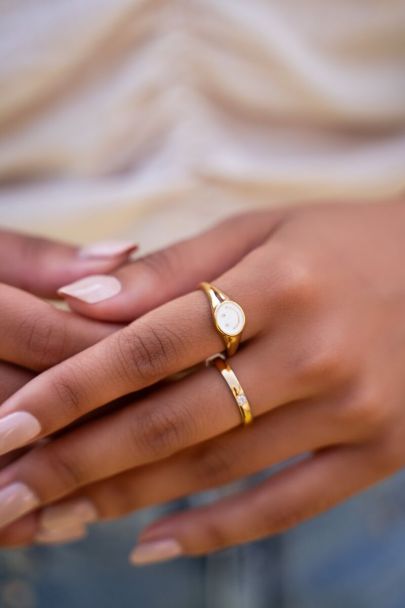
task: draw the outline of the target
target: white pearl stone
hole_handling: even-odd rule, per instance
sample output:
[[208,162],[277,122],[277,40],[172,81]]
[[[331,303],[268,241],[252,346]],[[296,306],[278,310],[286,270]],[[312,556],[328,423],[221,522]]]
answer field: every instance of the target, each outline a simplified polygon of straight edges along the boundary
[[217,307],[215,311],[215,317],[217,325],[222,332],[228,335],[233,336],[240,334],[244,327],[245,323],[245,316],[241,307],[235,302],[228,300],[226,300]]

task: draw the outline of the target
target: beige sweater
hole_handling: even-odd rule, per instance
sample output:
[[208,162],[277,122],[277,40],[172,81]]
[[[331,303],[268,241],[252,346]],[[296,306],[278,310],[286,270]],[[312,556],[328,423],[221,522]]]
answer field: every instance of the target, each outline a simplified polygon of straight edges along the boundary
[[135,237],[147,250],[194,231],[224,215],[246,207],[310,200],[374,199],[400,195],[405,188],[405,0],[101,0],[0,0],[0,224],[46,233],[83,242],[110,236]]

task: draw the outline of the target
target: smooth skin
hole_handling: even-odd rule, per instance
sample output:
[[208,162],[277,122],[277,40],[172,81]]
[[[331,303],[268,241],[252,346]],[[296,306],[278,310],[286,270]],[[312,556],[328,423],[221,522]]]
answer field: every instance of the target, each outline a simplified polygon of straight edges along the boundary
[[70,245],[0,229],[0,311],[0,398],[2,402],[36,374],[79,352],[110,334],[118,327],[114,325],[89,320],[56,308],[40,298],[57,298],[57,288],[64,282],[76,280],[90,274],[110,271],[121,265],[129,257],[125,252],[109,257],[85,257],[81,255],[81,250]]
[[[93,305],[69,296],[69,305],[76,312],[102,321],[131,322],[128,326],[39,375],[6,400],[0,408],[0,424],[15,412],[27,412],[38,420],[42,430],[35,439],[47,437],[90,412],[123,395],[152,387],[148,394],[135,395],[131,403],[31,449],[0,472],[0,497],[17,483],[27,488],[37,499],[31,513],[13,524],[9,514],[0,538],[4,546],[33,541],[47,518],[57,522],[81,505],[91,505],[98,519],[117,517],[138,508],[159,503],[239,479],[299,454],[303,459],[248,490],[203,507],[178,513],[155,523],[144,532],[131,559],[139,564],[182,555],[198,555],[279,532],[322,512],[400,469],[405,464],[405,275],[403,271],[405,211],[403,203],[378,205],[334,205],[255,213],[233,218],[204,234],[121,268],[113,274],[123,284],[120,294]],[[251,427],[241,428],[238,410],[221,376],[212,368],[203,367],[175,382],[159,384],[165,377],[200,363],[224,347],[213,326],[207,299],[195,286],[202,280],[211,281],[244,307],[247,319],[242,346],[230,362],[251,402],[255,419]]]
[[[95,272],[107,272],[121,265],[135,248],[127,243],[114,245],[113,255],[108,255],[105,246],[100,250],[100,245],[90,247],[88,252],[68,244],[6,230],[0,230],[0,314],[0,402],[4,401],[39,373],[93,344],[115,331],[119,326],[85,319],[58,309],[40,298],[57,299],[57,287],[67,280],[75,280]],[[0,457],[0,466],[4,466],[18,457],[21,451],[14,451]]]

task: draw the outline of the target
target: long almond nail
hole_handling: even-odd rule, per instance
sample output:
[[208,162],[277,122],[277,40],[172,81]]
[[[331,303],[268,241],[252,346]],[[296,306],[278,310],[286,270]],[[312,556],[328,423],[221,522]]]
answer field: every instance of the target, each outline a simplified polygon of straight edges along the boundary
[[108,240],[106,241],[102,241],[88,245],[79,250],[79,257],[87,259],[89,258],[94,259],[108,259],[130,255],[139,247],[131,241]]
[[36,543],[45,544],[53,544],[71,542],[81,539],[87,535],[87,531],[85,526],[73,526],[69,528],[65,528],[61,530],[41,530],[35,535],[34,540]]
[[152,541],[141,543],[134,549],[130,556],[130,561],[135,565],[144,565],[157,562],[164,561],[178,557],[183,553],[182,547],[180,545],[175,539],[167,539],[166,540]]
[[0,527],[3,527],[16,520],[20,517],[36,508],[39,504],[39,499],[29,487],[22,483],[16,482],[0,490]]
[[73,297],[84,302],[91,304],[100,302],[115,296],[121,292],[122,286],[120,282],[116,277],[109,275],[93,275],[89,276],[62,287],[58,291],[58,295]]
[[39,521],[41,531],[60,531],[64,529],[91,523],[97,520],[98,516],[94,505],[87,499],[74,499],[58,504],[47,507],[42,510]]
[[0,454],[4,454],[10,451],[25,445],[39,435],[41,428],[39,421],[34,416],[27,412],[16,412],[6,416],[0,420]]

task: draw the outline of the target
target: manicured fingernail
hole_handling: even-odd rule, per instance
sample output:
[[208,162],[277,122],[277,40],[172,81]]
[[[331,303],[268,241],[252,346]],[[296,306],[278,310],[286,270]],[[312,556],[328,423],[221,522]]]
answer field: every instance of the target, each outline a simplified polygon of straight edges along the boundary
[[97,512],[93,504],[88,499],[76,499],[44,508],[40,516],[40,525],[41,531],[60,531],[63,529],[78,526],[96,521],[98,517]]
[[6,416],[0,420],[0,454],[4,454],[8,452],[24,445],[36,437],[41,432],[41,426],[38,420],[34,416],[27,412],[16,412]]
[[131,563],[135,565],[145,565],[151,563],[163,561],[175,558],[182,555],[183,551],[179,543],[173,539],[144,542],[138,545],[133,551],[130,556]]
[[139,247],[131,241],[107,240],[91,244],[80,249],[78,253],[79,257],[89,259],[87,258],[107,259],[130,255]]
[[122,286],[120,282],[116,277],[109,275],[93,275],[89,276],[62,287],[58,291],[58,295],[73,297],[77,299],[91,304],[100,302],[115,296],[120,293]]
[[34,540],[36,543],[45,544],[51,544],[71,542],[81,539],[87,535],[87,531],[85,526],[73,526],[69,528],[65,528],[61,530],[41,530],[35,535]]
[[20,517],[36,508],[39,504],[39,499],[29,487],[22,483],[16,482],[0,490],[0,527],[3,527],[14,521]]

